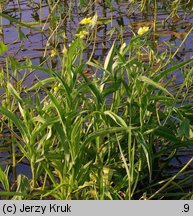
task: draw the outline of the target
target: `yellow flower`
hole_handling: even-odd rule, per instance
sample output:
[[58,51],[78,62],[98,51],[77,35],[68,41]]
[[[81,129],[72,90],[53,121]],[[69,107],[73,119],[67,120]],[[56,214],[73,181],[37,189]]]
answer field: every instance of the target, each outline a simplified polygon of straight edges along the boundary
[[56,55],[57,53],[55,49],[54,49],[52,50],[51,51],[51,57],[57,56]]
[[92,18],[90,17],[86,18],[83,18],[85,19],[81,20],[79,24],[84,25],[90,24],[92,22]]
[[54,87],[54,92],[58,92],[59,91],[59,87],[57,86]]
[[140,27],[138,30],[138,35],[142,36],[144,34],[149,30],[149,27]]
[[83,30],[84,31],[80,31],[77,35],[76,33],[76,36],[82,38],[87,35],[88,35],[88,32]]
[[68,51],[65,45],[64,46],[62,52],[64,55],[67,55]]

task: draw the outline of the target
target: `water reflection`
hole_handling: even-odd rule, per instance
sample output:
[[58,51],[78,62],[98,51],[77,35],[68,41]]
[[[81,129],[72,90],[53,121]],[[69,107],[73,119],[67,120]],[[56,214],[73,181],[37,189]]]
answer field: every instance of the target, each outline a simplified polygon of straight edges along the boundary
[[[29,2],[25,1],[17,1],[8,1],[9,4],[3,5],[3,12],[11,17],[30,24],[43,30],[42,32],[20,27],[18,28],[16,24],[11,23],[6,19],[2,17],[2,29],[1,40],[3,40],[5,44],[9,44],[9,52],[3,56],[0,56],[0,61],[2,65],[6,56],[14,56],[17,60],[22,61],[28,58],[33,59],[35,64],[40,64],[42,55],[49,56],[51,48],[56,48],[61,49],[64,42],[69,45],[73,39],[80,21],[86,16],[92,16],[97,13],[98,15],[97,35],[96,40],[90,42],[90,44],[84,56],[86,61],[89,57],[94,47],[94,53],[93,58],[102,61],[106,53],[106,52],[111,46],[113,41],[118,38],[128,43],[132,36],[133,32],[137,32],[138,28],[145,25],[153,29],[154,21],[154,10],[153,5],[142,13],[141,13],[137,5],[132,5],[124,1],[112,1],[112,5],[108,5],[105,1],[92,1],[92,6],[81,6],[78,0],[71,3],[68,1],[61,1],[58,8],[52,1],[38,1]],[[168,47],[165,44],[165,42],[174,44],[177,46],[181,43],[189,29],[192,27],[193,20],[192,13],[186,9],[186,14],[182,6],[179,10],[176,16],[169,16],[166,6],[168,1],[165,1],[165,6],[163,2],[158,4],[157,15],[156,32],[152,32],[151,40],[156,40],[158,48],[161,47],[160,52]],[[192,35],[191,33],[183,45],[178,56],[175,57],[179,59],[189,58],[192,54],[191,44],[192,40]],[[66,40],[61,36],[65,34],[66,36]],[[52,36],[53,31],[57,34]],[[44,52],[47,45],[46,54]]]

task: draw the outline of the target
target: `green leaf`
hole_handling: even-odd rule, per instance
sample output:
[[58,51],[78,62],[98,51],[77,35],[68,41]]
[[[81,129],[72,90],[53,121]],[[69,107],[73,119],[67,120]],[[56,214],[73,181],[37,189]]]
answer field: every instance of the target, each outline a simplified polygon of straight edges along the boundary
[[112,21],[111,18],[101,17],[103,18],[99,18],[97,22],[97,24],[107,24],[111,22]]
[[98,89],[94,82],[93,82],[87,78],[84,74],[85,73],[80,72],[83,77],[88,84],[88,86],[96,98],[99,104],[103,104],[104,100],[103,96]]
[[114,55],[113,55],[115,51],[114,47],[115,49],[115,41],[114,41],[112,46],[105,60],[104,65],[104,69],[110,71],[111,71],[112,68]]
[[117,91],[119,88],[121,84],[121,80],[118,80],[114,82],[113,83],[103,90],[103,95],[104,97],[112,93]]
[[15,96],[20,103],[23,103],[22,99],[15,89],[14,88],[11,83],[8,82],[7,85],[8,91]]
[[128,132],[130,128],[131,130],[136,129],[136,127],[108,127],[110,128],[101,129],[90,134],[89,134],[84,142],[84,145],[91,141],[92,140],[98,137],[104,136],[107,135],[114,133],[124,132]]
[[45,171],[48,175],[50,178],[50,179],[55,187],[56,187],[57,183],[53,174],[51,170],[50,169],[49,164],[44,161],[42,163],[42,167],[43,167]]
[[110,116],[112,120],[113,119],[119,126],[124,127],[125,127],[126,129],[127,125],[123,119],[121,117],[114,113],[110,111],[105,111],[104,114]]
[[162,78],[176,70],[182,67],[183,66],[184,66],[192,61],[193,61],[193,58],[190,58],[190,59],[176,65],[165,70],[156,76],[154,79],[155,82],[159,82]]
[[72,79],[72,71],[71,69],[75,59],[81,50],[81,39],[78,37],[77,39],[73,40],[69,48],[67,53],[66,66],[66,71],[70,78],[71,77]]
[[189,138],[190,134],[190,121],[189,120],[185,118],[186,119],[183,119],[180,125],[179,132],[179,136],[181,137],[182,136],[186,136],[184,137]]
[[2,191],[4,192],[0,192],[0,196],[24,196],[27,194],[16,192]]
[[[101,63],[95,60],[94,61],[94,62],[89,61],[88,60],[87,65],[94,67],[96,69],[104,71],[104,67],[100,64]],[[107,72],[106,69],[105,72]]]
[[8,51],[8,49],[7,45],[5,45],[1,40],[0,42],[0,55],[4,52]]
[[171,96],[172,97],[174,96],[166,89],[159,84],[157,83],[145,76],[139,76],[138,79],[139,80],[150,85],[154,86],[154,87],[159,89],[163,91],[167,94]]
[[21,41],[24,39],[28,40],[27,36],[25,35],[21,29],[20,27],[18,31],[19,39]]
[[20,64],[14,57],[10,56],[9,55],[9,60],[12,71],[17,70],[15,69],[20,69]]
[[47,78],[43,80],[40,80],[30,88],[25,91],[30,91],[34,90],[38,88],[40,88],[48,84],[49,83],[56,81],[56,78],[54,77],[49,77],[51,78]]
[[55,117],[51,118],[50,116],[50,118],[43,122],[43,124],[39,125],[36,126],[31,135],[31,140],[35,140],[38,135],[46,128],[47,128],[55,123],[59,123],[59,121],[58,117]]
[[60,140],[60,144],[61,142],[63,146],[63,149],[65,149],[65,153],[68,154],[69,152],[69,147],[67,143],[67,139],[65,133],[65,131],[62,127],[60,123],[59,125],[58,121],[56,124],[55,122],[53,126],[57,133],[58,139]]
[[26,128],[22,121],[13,113],[6,109],[7,108],[1,107],[0,108],[0,113],[1,113],[9,118],[16,126],[19,130],[23,137],[26,143],[27,142],[29,141],[29,138],[28,140],[29,136]]
[[22,174],[18,175],[17,180],[17,186],[18,184],[16,192],[23,194],[21,197],[21,195],[17,196],[17,195],[12,198],[14,200],[20,200],[24,199],[27,194],[30,190],[30,186],[29,179],[24,175],[20,175]]
[[10,168],[6,169],[6,171],[3,171],[0,165],[0,181],[4,189],[4,190],[9,191],[9,182],[8,173],[9,169]]
[[35,30],[40,31],[36,28],[32,27],[32,25],[19,21],[16,19],[11,17],[6,14],[2,13],[0,13],[0,17],[1,16],[6,19],[10,21],[11,22],[15,23],[20,26],[23,27],[29,28]]
[[155,134],[159,136],[167,139],[174,142],[178,142],[179,141],[169,128],[163,127],[162,128],[161,126],[157,128],[154,132]]
[[143,136],[139,131],[138,133],[138,137],[140,141],[140,145],[142,146],[143,151],[146,158],[147,163],[150,177],[150,181],[151,180],[152,174],[152,158],[150,146],[149,144],[148,146],[148,142],[147,144]]

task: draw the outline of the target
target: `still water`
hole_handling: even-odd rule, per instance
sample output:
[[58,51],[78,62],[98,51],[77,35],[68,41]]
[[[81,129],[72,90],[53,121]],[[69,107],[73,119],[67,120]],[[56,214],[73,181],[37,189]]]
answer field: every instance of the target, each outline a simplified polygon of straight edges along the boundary
[[[37,66],[43,61],[42,57],[48,57],[52,48],[56,46],[58,50],[62,49],[63,44],[70,45],[79,26],[79,22],[85,17],[97,15],[100,23],[97,28],[97,39],[91,42],[89,46],[86,50],[84,58],[88,60],[94,47],[93,59],[102,61],[115,39],[119,38],[128,44],[134,32],[135,34],[140,26],[146,26],[153,27],[154,13],[151,7],[141,13],[137,5],[132,5],[126,1],[112,1],[112,6],[102,1],[93,1],[92,7],[80,6],[78,1],[73,1],[72,5],[66,1],[61,1],[61,7],[57,10],[49,9],[51,8],[47,1],[7,1],[2,7],[3,13],[35,27],[37,31],[27,28],[20,27],[6,19],[2,17],[1,25],[2,33],[0,37],[2,41],[9,46],[9,52],[0,57],[0,64],[3,65],[6,56],[12,56],[21,62],[28,58]],[[168,2],[162,3],[158,4],[157,13],[157,26],[155,34],[150,36],[150,40],[156,40],[157,47],[156,48],[160,53],[167,49],[167,44],[173,44],[173,53],[178,45],[180,45],[186,34],[192,26],[193,22],[193,14],[191,10],[181,7],[175,16],[171,17],[167,7]],[[190,58],[193,53],[193,34],[192,32],[182,46],[180,51],[176,57],[179,61]],[[36,71],[28,77],[27,83],[30,84],[36,75],[43,78],[45,74]],[[57,65],[54,61],[52,65],[47,65],[47,67],[52,67]],[[57,36],[52,36],[52,32],[56,32]],[[62,16],[62,20],[59,24],[57,22]],[[66,35],[65,42],[62,35]],[[116,44],[120,43],[118,39]],[[70,13],[68,8],[71,8]],[[55,7],[53,3],[52,8]]]

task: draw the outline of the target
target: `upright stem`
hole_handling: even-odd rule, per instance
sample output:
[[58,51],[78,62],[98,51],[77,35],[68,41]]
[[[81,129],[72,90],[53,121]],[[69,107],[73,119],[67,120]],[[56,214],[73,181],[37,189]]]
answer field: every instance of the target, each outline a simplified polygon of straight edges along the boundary
[[157,16],[157,2],[158,1],[154,0],[154,17],[153,30],[154,34],[153,35],[153,44],[155,50],[156,47],[156,30]]

